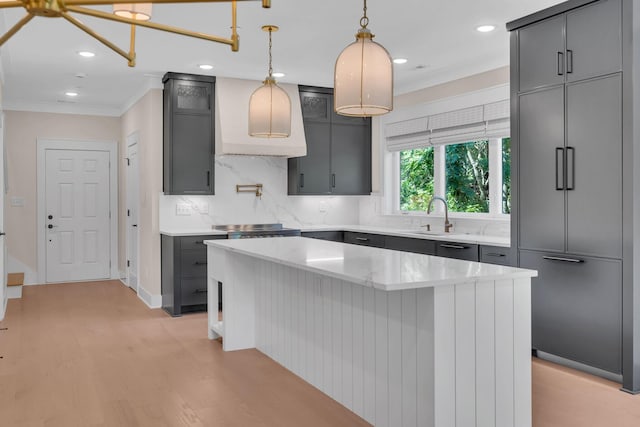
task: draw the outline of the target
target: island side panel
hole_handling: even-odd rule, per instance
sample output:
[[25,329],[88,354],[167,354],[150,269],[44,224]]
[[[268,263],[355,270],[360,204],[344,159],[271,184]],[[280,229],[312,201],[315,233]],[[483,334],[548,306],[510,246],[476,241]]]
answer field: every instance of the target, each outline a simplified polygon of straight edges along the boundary
[[495,419],[495,425],[531,426],[530,333],[530,279],[475,282],[415,290],[383,291],[227,251],[224,257],[224,291],[224,341],[231,348],[249,348],[253,346],[352,410],[369,422],[378,426],[425,426],[483,424]]

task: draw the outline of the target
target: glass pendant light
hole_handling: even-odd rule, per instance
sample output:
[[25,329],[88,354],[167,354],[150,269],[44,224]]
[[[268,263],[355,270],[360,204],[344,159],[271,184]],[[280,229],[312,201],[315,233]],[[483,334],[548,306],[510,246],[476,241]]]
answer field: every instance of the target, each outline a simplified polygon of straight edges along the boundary
[[249,106],[249,135],[253,137],[274,138],[282,138],[289,137],[291,130],[291,102],[287,93],[277,85],[276,81],[273,76],[272,61],[272,33],[280,29],[276,26],[272,25],[266,25],[261,28],[269,33],[269,64],[268,75],[263,82],[262,86],[255,90],[251,96]]
[[369,117],[389,113],[393,108],[393,66],[391,57],[384,47],[372,40],[374,36],[367,27],[369,22],[367,15],[367,1],[364,0],[363,16],[360,21],[361,26],[356,35],[356,41],[345,48],[338,57],[335,65],[334,84],[334,109],[339,114],[347,116]]

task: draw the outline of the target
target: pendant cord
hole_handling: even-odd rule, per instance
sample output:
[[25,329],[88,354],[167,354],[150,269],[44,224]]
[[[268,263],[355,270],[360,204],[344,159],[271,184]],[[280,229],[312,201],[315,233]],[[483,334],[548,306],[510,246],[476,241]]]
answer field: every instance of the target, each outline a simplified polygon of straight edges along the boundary
[[273,73],[272,64],[272,28],[269,28],[269,73],[269,77],[272,77],[272,71]]

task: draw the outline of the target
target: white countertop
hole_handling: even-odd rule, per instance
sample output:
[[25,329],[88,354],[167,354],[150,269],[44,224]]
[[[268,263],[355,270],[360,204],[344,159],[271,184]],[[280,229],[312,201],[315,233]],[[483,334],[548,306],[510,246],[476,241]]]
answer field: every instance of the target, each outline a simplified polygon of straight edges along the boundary
[[[420,230],[407,230],[392,228],[363,225],[315,225],[311,226],[289,227],[287,228],[298,228],[303,232],[326,231],[347,231],[367,233],[431,240],[444,241],[451,241],[463,243],[478,244],[506,247],[510,247],[510,238],[475,234],[468,234],[446,233],[432,234],[420,233]],[[178,228],[161,229],[159,233],[169,236],[173,236],[226,235],[225,231],[214,230],[210,228],[186,228],[182,229]]]
[[465,282],[537,277],[537,271],[412,253],[298,237],[282,238],[243,239],[231,240],[208,240],[203,243],[210,246],[270,261],[276,263],[367,286],[389,291],[448,285]]

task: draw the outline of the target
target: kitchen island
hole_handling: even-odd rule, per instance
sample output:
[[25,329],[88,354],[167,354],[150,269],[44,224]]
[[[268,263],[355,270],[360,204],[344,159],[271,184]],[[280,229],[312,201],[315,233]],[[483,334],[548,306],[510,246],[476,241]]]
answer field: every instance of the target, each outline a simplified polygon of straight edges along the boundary
[[383,426],[531,426],[531,385],[530,282],[536,271],[297,237],[261,239],[208,241],[209,307],[217,307],[217,283],[223,282],[223,322],[218,322],[217,310],[209,310],[209,338],[223,336],[224,351],[256,348],[373,424]]

